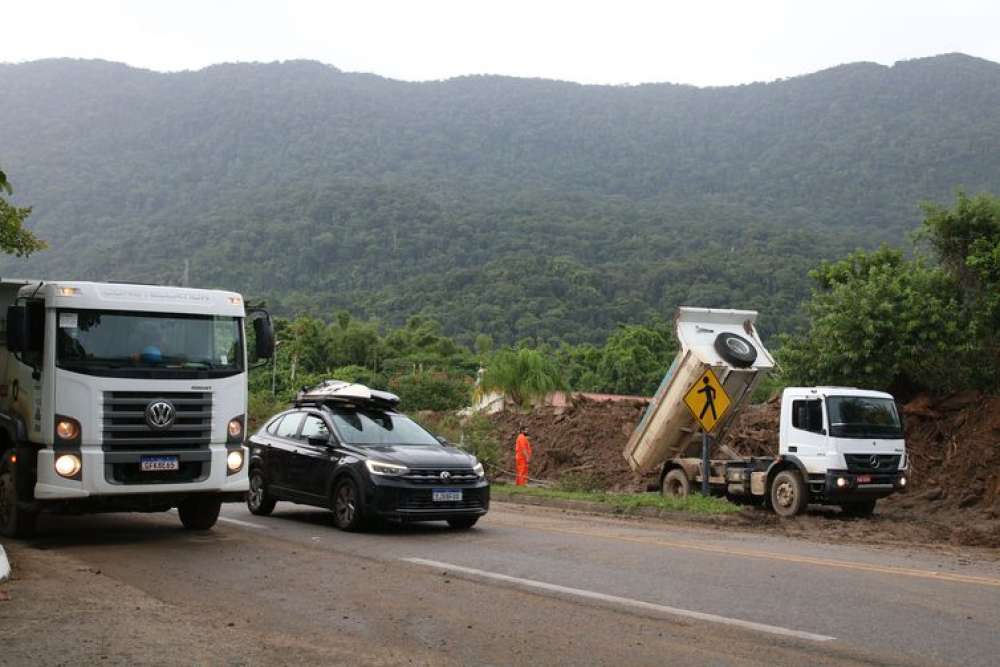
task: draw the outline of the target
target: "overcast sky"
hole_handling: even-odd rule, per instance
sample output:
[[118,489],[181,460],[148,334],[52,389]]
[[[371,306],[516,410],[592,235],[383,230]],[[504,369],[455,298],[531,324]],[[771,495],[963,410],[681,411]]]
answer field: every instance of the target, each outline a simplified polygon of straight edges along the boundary
[[347,71],[362,71],[405,80],[424,80],[485,73],[615,84],[665,81],[701,85],[725,85],[795,76],[846,62],[873,61],[881,63],[957,51],[1000,62],[1000,0],[826,0],[659,1],[431,0],[274,1],[258,0],[164,0],[159,2],[112,0],[21,0],[0,4],[0,62],[19,62],[51,57],[100,58],[161,71],[197,69],[219,62],[316,59]]

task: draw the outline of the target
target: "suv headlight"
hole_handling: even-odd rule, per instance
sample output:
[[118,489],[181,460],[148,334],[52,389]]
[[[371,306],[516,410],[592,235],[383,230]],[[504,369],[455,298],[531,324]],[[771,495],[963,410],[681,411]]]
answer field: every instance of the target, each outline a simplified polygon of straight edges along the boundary
[[485,471],[484,467],[482,463],[477,461],[477,462],[473,467],[473,472],[480,478],[485,477]]
[[384,476],[400,476],[409,472],[408,468],[402,465],[378,461],[366,460],[365,465],[369,472],[372,474]]

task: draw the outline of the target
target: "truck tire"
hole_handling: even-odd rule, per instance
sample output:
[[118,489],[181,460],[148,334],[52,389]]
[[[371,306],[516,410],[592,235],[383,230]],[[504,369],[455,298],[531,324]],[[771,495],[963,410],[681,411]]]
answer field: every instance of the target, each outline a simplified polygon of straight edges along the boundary
[[178,506],[179,517],[184,527],[189,530],[210,530],[217,521],[221,508],[221,498],[213,495],[202,495],[188,498]]
[[868,517],[872,515],[876,506],[876,499],[869,499],[840,504],[842,512],[845,516],[859,517]]
[[345,476],[335,483],[332,501],[332,510],[334,514],[334,523],[337,528],[349,532],[355,532],[361,530],[364,526],[364,521],[362,501],[357,485],[352,478]]
[[662,496],[666,498],[686,498],[690,493],[691,487],[691,483],[683,469],[675,468],[667,473],[662,481],[661,491]]
[[18,538],[29,537],[34,534],[37,522],[38,514],[19,507],[16,489],[16,465],[6,460],[0,462],[0,536]]
[[804,511],[808,503],[808,491],[800,473],[796,469],[781,470],[772,481],[770,492],[770,503],[774,512],[781,517],[786,518],[794,517]]
[[267,489],[266,481],[262,472],[259,468],[255,468],[250,471],[249,486],[249,490],[247,494],[247,505],[250,512],[255,515],[264,516],[271,514],[275,507],[277,501],[270,494]]
[[714,348],[721,358],[734,366],[744,368],[752,366],[758,355],[756,348],[748,339],[733,333],[724,332],[715,337]]

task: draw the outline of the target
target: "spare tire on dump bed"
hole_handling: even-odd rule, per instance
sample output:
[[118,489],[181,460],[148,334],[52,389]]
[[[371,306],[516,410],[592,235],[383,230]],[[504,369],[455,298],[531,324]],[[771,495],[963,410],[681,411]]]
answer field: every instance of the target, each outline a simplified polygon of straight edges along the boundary
[[743,337],[733,333],[723,332],[718,335],[714,342],[714,348],[723,359],[734,366],[744,368],[752,366],[757,358],[757,351],[753,343]]

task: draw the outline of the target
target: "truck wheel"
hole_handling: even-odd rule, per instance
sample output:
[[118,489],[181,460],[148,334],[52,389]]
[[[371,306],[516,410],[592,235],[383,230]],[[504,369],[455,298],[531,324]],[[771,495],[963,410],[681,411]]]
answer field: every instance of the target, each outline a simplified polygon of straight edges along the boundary
[[841,510],[844,515],[855,517],[868,517],[873,514],[876,504],[876,499],[869,499],[855,502],[841,504]]
[[221,498],[209,495],[204,496],[194,496],[182,502],[178,507],[179,516],[184,528],[191,530],[210,530],[217,521],[221,508]]
[[339,529],[350,532],[358,531],[363,527],[364,521],[360,493],[354,480],[349,477],[343,477],[336,485],[334,490],[332,507],[335,526]]
[[6,537],[30,537],[35,531],[38,516],[37,512],[30,512],[18,507],[16,487],[16,466],[5,461],[0,463],[0,534]]
[[805,508],[808,502],[808,493],[802,475],[796,470],[783,470],[776,475],[772,483],[770,493],[771,505],[775,513],[782,517],[787,518],[793,517],[801,513]]
[[739,335],[727,332],[718,334],[714,342],[714,348],[721,358],[734,366],[743,368],[752,366],[757,357],[757,350],[749,340]]
[[473,516],[471,517],[461,517],[447,520],[447,522],[451,528],[458,530],[466,530],[472,528],[477,522],[479,518],[478,516]]
[[662,496],[668,498],[686,498],[690,493],[690,481],[685,473],[682,469],[675,468],[669,471],[663,480],[661,490]]
[[275,507],[277,501],[268,492],[263,474],[258,467],[250,471],[249,488],[247,496],[247,505],[250,512],[255,515],[265,516],[270,514]]

